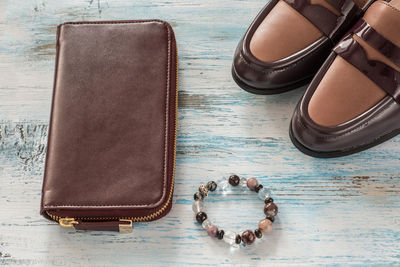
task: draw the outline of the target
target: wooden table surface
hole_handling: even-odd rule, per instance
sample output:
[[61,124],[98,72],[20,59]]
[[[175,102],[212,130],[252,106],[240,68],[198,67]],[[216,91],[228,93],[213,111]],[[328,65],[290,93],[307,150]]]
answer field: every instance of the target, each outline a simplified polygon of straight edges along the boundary
[[[237,43],[253,18],[266,2],[258,0],[172,0],[168,1],[154,0],[0,0],[0,265],[72,266],[161,265],[185,266],[190,265],[242,265],[247,266],[308,265],[400,265],[400,141],[398,137],[365,152],[339,159],[315,159],[304,155],[295,149],[288,137],[288,127],[293,109],[306,88],[275,96],[256,96],[244,92],[233,82],[230,72],[233,53]],[[156,222],[136,224],[133,234],[122,234],[107,232],[79,232],[63,229],[39,216],[40,198],[52,91],[55,54],[56,25],[66,21],[139,19],[159,18],[170,22],[175,30],[179,52],[179,119],[174,206],[169,215]],[[213,179],[219,179],[232,173],[256,177],[273,190],[280,212],[273,232],[251,247],[233,250],[223,242],[210,239],[194,220],[191,208],[193,194],[199,185]],[[262,215],[262,203],[252,194],[240,196],[219,196],[209,197],[208,215],[221,227],[237,231],[254,228]]]

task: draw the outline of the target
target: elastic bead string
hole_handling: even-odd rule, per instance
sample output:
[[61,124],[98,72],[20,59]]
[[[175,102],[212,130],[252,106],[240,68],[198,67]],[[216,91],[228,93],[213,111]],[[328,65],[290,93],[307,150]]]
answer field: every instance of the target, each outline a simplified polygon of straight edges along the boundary
[[[240,245],[252,245],[257,238],[262,238],[263,234],[266,234],[272,231],[272,225],[278,212],[278,208],[271,196],[271,192],[267,189],[254,178],[240,178],[236,175],[231,175],[228,180],[224,180],[218,183],[211,181],[205,185],[201,185],[198,191],[194,195],[194,201],[192,207],[195,214],[196,221],[206,230],[208,235],[214,238],[217,238],[224,241],[232,246],[237,247]],[[208,196],[208,192],[214,191],[218,188],[222,191],[228,190],[229,186],[246,188],[257,193],[259,198],[265,202],[264,210],[265,218],[259,221],[258,228],[253,231],[249,230],[244,231],[242,234],[237,234],[231,231],[225,231],[212,224],[208,219],[203,201]]]

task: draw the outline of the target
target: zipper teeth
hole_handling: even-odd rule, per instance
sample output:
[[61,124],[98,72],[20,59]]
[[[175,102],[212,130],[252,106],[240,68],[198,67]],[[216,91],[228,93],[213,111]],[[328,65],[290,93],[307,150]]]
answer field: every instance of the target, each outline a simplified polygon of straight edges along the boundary
[[[136,217],[80,217],[75,219],[80,219],[89,221],[92,220],[101,220],[99,221],[124,219],[131,220],[135,222],[147,221],[155,218],[161,214],[168,206],[171,200],[173,193],[174,186],[175,170],[176,152],[177,134],[177,130],[178,96],[178,52],[176,44],[176,83],[175,88],[176,86],[175,109],[175,129],[174,144],[173,167],[172,176],[171,187],[167,201],[162,208],[155,212],[151,214],[146,216]],[[46,211],[47,215],[53,220],[58,222],[63,217],[51,214],[49,211]]]

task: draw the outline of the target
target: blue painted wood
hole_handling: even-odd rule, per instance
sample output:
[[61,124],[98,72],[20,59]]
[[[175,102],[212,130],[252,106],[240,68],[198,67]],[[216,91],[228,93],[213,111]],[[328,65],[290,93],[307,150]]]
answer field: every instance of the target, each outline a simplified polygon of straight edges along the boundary
[[[17,1],[1,0],[0,6],[0,265],[38,265],[43,266],[66,265],[110,266],[119,265],[171,265],[175,266],[224,264],[229,265],[335,265],[352,264],[357,265],[400,264],[400,184],[399,175],[400,141],[398,137],[368,151],[344,158],[326,160],[307,157],[296,150],[288,138],[288,127],[291,114],[304,89],[276,96],[255,96],[244,92],[235,85],[230,76],[230,69],[234,48],[248,25],[265,2],[256,0],[234,1],[223,0],[169,1],[144,0],[130,1],[60,0],[56,1],[38,0]],[[156,222],[135,224],[134,234],[126,235],[104,232],[77,232],[64,229],[38,216],[53,78],[56,25],[65,21],[86,20],[160,18],[171,22],[177,35],[179,54],[179,122],[174,207],[168,216]],[[209,239],[205,232],[195,223],[191,209],[192,195],[201,183],[226,176],[233,172],[245,176],[255,176],[272,189],[281,210],[273,232],[255,246],[233,251],[222,242]],[[255,228],[258,220],[263,216],[261,202],[252,194],[241,196],[211,196],[207,203],[209,216],[221,227],[238,231]]]

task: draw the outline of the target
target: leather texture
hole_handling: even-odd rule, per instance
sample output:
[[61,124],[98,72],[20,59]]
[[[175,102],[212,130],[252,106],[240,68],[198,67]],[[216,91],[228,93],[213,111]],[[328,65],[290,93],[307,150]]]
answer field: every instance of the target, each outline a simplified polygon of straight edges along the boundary
[[352,65],[340,57],[336,57],[319,83],[308,104],[308,113],[311,119],[317,124],[322,126],[331,127],[347,122],[360,115],[383,99],[387,95],[382,89]]
[[400,72],[379,61],[369,60],[366,53],[360,44],[354,40],[352,34],[355,34],[361,38],[373,47],[378,49],[380,53],[394,59],[393,62],[400,62],[400,49],[377,32],[363,20],[360,20],[355,29],[351,31],[349,35],[343,39],[339,45],[335,47],[334,52],[339,55],[363,73],[388,94],[393,97],[396,102],[400,104]]
[[[323,35],[320,30],[301,14],[291,7],[284,1],[279,1],[256,29],[249,43],[249,50],[254,57],[263,62],[272,62],[283,59],[299,51],[318,40]],[[280,45],[277,45],[276,40],[280,41]]]
[[110,231],[119,232],[120,230],[120,225],[127,225],[130,223],[128,222],[120,221],[114,220],[116,221],[98,221],[90,222],[79,220],[72,226],[77,230],[81,230],[85,231],[89,230],[90,231]]
[[[394,8],[381,0],[373,4],[367,12],[366,16],[358,22],[335,48],[312,82],[295,110],[290,127],[291,137],[297,147],[307,154],[318,157],[328,157],[341,156],[357,152],[375,145],[392,137],[400,132],[400,107],[399,103],[400,79],[400,72],[381,61],[370,58],[371,51],[375,51],[388,60],[392,60],[394,65],[398,60],[398,47],[395,43],[400,41],[396,36],[381,34],[389,32],[392,26],[388,23],[389,29],[383,28],[379,31],[364,20],[369,16],[379,17],[387,23],[389,16],[381,16],[389,9]],[[337,117],[345,117],[339,114],[352,105],[356,107],[367,104],[360,114],[354,114],[344,122],[323,125],[315,121],[316,114],[325,112]],[[309,108],[318,97],[320,109]],[[400,11],[397,17],[391,21],[394,23],[400,18]],[[353,73],[355,75],[339,74],[342,72]],[[363,39],[363,43],[356,40]],[[348,89],[337,88],[342,86]],[[354,98],[358,94],[360,98]],[[348,104],[346,98],[350,99]],[[322,98],[321,94],[326,94]],[[338,99],[342,99],[341,103]]]
[[[250,47],[250,43],[257,29],[280,1],[278,0],[271,0],[257,16],[239,43],[235,52],[232,71],[234,77],[239,86],[248,91],[261,94],[278,93],[296,88],[308,82],[315,74],[328,56],[331,50],[336,43],[354,24],[362,14],[362,10],[350,0],[336,2],[331,0],[335,7],[339,8],[340,16],[338,16],[329,9],[321,5],[311,3],[311,0],[296,0],[286,1],[295,11],[302,15],[320,30],[321,36],[298,51],[294,52],[286,57],[272,62],[264,62],[252,54]],[[286,46],[287,41],[282,36],[282,40],[274,40],[275,46]],[[297,24],[292,22],[292,27],[296,28]],[[287,16],[282,16],[281,20],[287,19]]]
[[171,207],[175,156],[177,85],[177,57],[175,37],[171,27],[167,22],[156,20],[133,21],[76,22],[64,23],[58,27],[56,69],[47,154],[42,195],[41,214],[49,218],[47,211],[56,216],[77,218],[100,217],[138,217],[147,216],[162,209],[157,215],[144,220],[154,220],[167,214]]
[[352,32],[364,40],[373,47],[386,57],[392,61],[392,62],[398,66],[400,66],[400,48],[380,34],[371,26],[364,20],[360,20],[355,26]]
[[350,26],[348,23],[349,17],[351,21],[351,16],[359,16],[361,12],[360,8],[351,0],[325,0],[331,5],[335,7],[335,9],[340,11],[340,15],[335,14],[329,9],[321,5],[316,4],[312,4],[311,0],[284,0],[300,13],[314,24],[315,26],[319,28],[322,33],[332,39],[337,39],[338,34],[340,35],[343,31],[342,27],[348,28]]
[[390,41],[400,48],[400,33],[399,29],[400,21],[400,0],[393,0],[388,3],[384,1],[379,1],[368,9],[365,14],[364,19],[374,29]]

